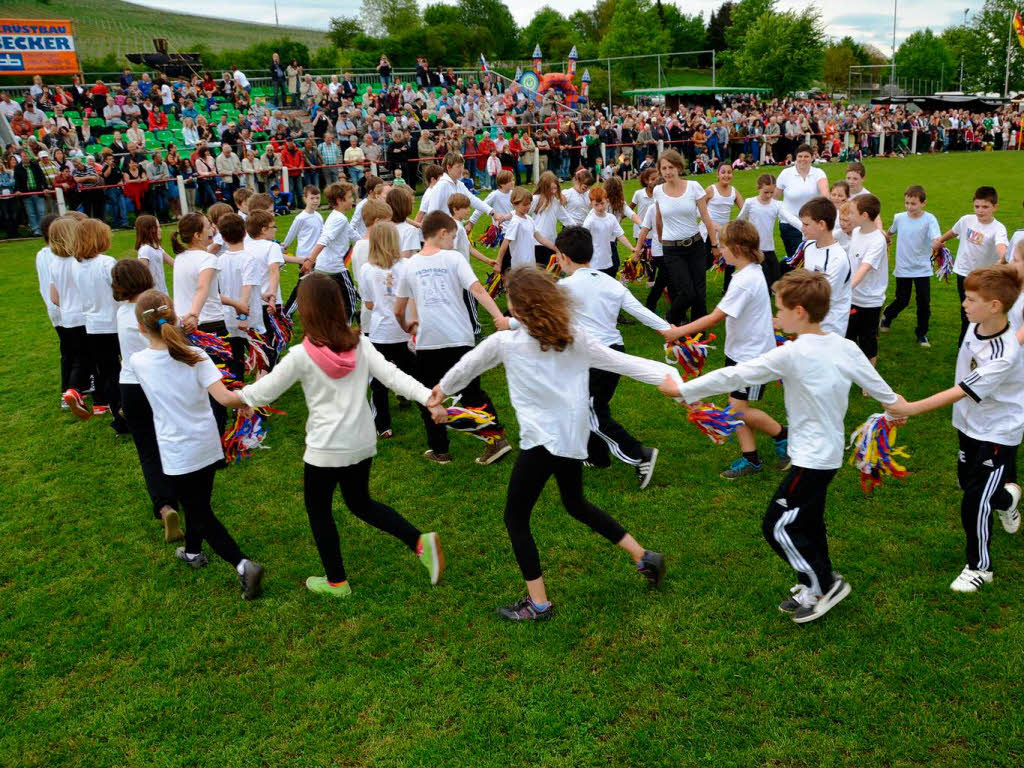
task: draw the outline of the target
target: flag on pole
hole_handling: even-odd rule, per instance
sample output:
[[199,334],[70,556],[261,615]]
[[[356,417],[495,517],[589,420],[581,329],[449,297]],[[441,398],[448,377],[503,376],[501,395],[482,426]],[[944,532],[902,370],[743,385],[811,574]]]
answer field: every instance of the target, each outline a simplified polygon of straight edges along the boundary
[[1024,47],[1024,22],[1019,11],[1015,11],[1013,18],[1013,29],[1021,46]]
[[480,57],[481,67],[483,72],[489,72],[488,65],[485,58],[481,52]]

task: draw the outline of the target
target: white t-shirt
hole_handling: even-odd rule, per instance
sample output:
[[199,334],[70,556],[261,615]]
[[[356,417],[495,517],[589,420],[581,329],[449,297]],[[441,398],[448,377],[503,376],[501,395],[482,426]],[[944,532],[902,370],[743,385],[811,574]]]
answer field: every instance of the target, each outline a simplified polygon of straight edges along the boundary
[[[648,195],[645,187],[635,191],[631,201],[631,203],[639,219],[644,220],[648,210],[653,209],[655,201],[653,197]],[[634,221],[633,232],[633,238],[636,239],[639,235],[640,230],[644,224],[636,224]]]
[[592,210],[586,217],[583,223],[583,227],[591,232],[593,244],[593,255],[590,265],[592,269],[607,269],[613,266],[611,243],[624,234],[618,219],[609,213],[600,216]]
[[329,215],[324,225],[319,238],[317,244],[324,246],[316,261],[315,270],[331,274],[337,274],[345,270],[344,259],[348,252],[351,243],[359,239],[353,230],[347,217],[339,211],[333,210]]
[[734,273],[726,293],[717,306],[726,316],[726,337],[724,354],[736,363],[745,362],[771,350],[776,344],[772,318],[771,301],[763,271],[759,264],[750,264]]
[[[505,192],[499,189],[490,192],[484,201],[488,205],[492,208],[493,212],[500,215],[512,215],[514,210],[510,200],[511,190]],[[483,215],[482,211],[474,210],[469,219],[471,223],[475,224],[478,219]]]
[[844,419],[847,409],[851,382],[865,389],[870,396],[886,404],[896,402],[896,396],[854,342],[832,333],[820,334],[804,334],[753,359],[737,365],[718,369],[683,384],[680,392],[687,402],[782,379],[789,435],[788,449],[794,467],[810,469],[836,469],[841,466],[846,438]]
[[505,240],[509,242],[508,250],[510,255],[510,268],[536,264],[534,247],[535,243],[534,235],[535,229],[534,221],[529,217],[515,215],[506,223],[505,234]]
[[202,358],[194,367],[174,360],[167,351],[149,348],[132,354],[130,363],[153,411],[154,423],[163,471],[168,475],[182,475],[197,471],[223,459],[221,440],[209,401],[208,388],[221,380],[221,373],[204,351],[195,348]]
[[[260,272],[260,294],[267,294],[270,289],[270,268],[271,264],[277,264],[279,269],[285,263],[282,249],[280,245],[274,241],[266,240],[251,240],[246,242],[245,251],[256,257]],[[279,307],[282,302],[282,296],[279,277],[276,295],[276,303]]]
[[471,258],[471,246],[467,232],[460,221],[459,225],[456,229],[456,234],[454,242],[454,249],[458,251],[469,262]]
[[623,339],[617,327],[618,316],[621,309],[656,331],[668,330],[670,326],[665,320],[649,310],[635,298],[628,288],[614,278],[591,267],[579,269],[559,282],[559,286],[571,295],[573,307],[573,319],[590,334],[607,346],[622,345]]
[[[173,271],[173,283],[174,291],[173,300],[175,312],[180,319],[191,311],[191,306],[196,293],[201,272],[208,269],[219,271],[218,257],[203,250],[189,249],[176,256]],[[218,276],[215,274],[211,282],[206,300],[201,309],[198,319],[199,323],[217,322],[223,320],[222,306],[219,300]]]
[[55,327],[60,325],[61,315],[60,307],[52,303],[50,296],[51,272],[51,265],[57,257],[52,252],[49,246],[45,246],[36,253],[36,268],[40,294],[44,302],[51,324]]
[[996,250],[997,245],[1009,246],[1006,227],[995,219],[986,224],[980,223],[976,215],[970,214],[961,217],[951,229],[960,238],[953,269],[954,274],[966,276],[976,268],[994,265],[1000,259]]
[[362,268],[368,261],[370,247],[368,237],[355,242],[352,247],[352,256],[350,261],[350,265],[353,277],[358,288]]
[[414,252],[419,251],[422,246],[421,230],[407,221],[397,224],[400,252],[410,251]]
[[478,279],[469,264],[456,250],[443,250],[431,255],[415,254],[409,259],[398,283],[397,298],[410,298],[415,301],[419,319],[416,347],[424,350],[474,345],[473,327],[463,299],[463,291],[468,290]]
[[296,244],[295,253],[298,258],[308,257],[317,243],[323,228],[324,223],[322,215],[316,211],[309,213],[304,210],[295,216],[281,247],[286,248],[295,240]]
[[648,229],[648,236],[651,241],[651,255],[652,259],[663,258],[663,248],[657,234],[656,223],[656,208],[652,203],[648,208],[643,220],[642,227]]
[[361,268],[359,282],[361,294],[364,304],[369,303],[374,304],[370,317],[367,336],[374,344],[387,344],[408,342],[410,336],[401,327],[395,318],[394,309],[397,288],[403,273],[408,265],[408,261],[400,259],[393,264],[390,269],[383,269],[373,264],[367,263]]
[[862,187],[860,191],[856,192],[851,191],[849,199],[852,200],[860,196],[867,195],[871,194],[869,190],[865,187]]
[[60,315],[59,326],[67,328],[85,326],[83,298],[77,280],[80,264],[74,257],[61,257],[56,255],[50,265],[49,281],[56,289],[59,301]]
[[1017,229],[1010,238],[1006,254],[1006,259],[1008,262],[1012,261],[1013,255],[1018,245],[1024,241],[1024,229]]
[[836,243],[821,249],[815,242],[807,242],[804,253],[804,265],[806,269],[824,273],[830,284],[831,290],[830,310],[821,324],[822,330],[832,332],[844,337],[848,326],[851,304],[851,287],[852,273],[850,261],[845,250]]
[[353,211],[350,222],[353,231],[357,234],[358,238],[363,238],[366,234],[366,227],[362,217],[362,211],[369,197],[365,197],[357,203]]
[[160,93],[163,105],[166,106],[173,104],[173,93],[171,87],[165,83],[160,87]]
[[910,217],[907,212],[896,213],[888,232],[896,237],[896,260],[893,276],[900,278],[930,277],[933,273],[931,258],[933,240],[942,234],[936,216],[926,211],[916,218]]
[[815,197],[821,196],[817,183],[819,179],[827,179],[825,172],[820,168],[813,166],[809,169],[806,178],[801,177],[794,165],[781,170],[776,184],[778,189],[783,191],[782,205],[793,217],[799,217],[799,210],[807,202]]
[[853,231],[848,252],[851,270],[855,275],[863,264],[868,264],[871,268],[861,281],[851,290],[851,303],[855,306],[865,308],[881,307],[885,302],[886,292],[888,285],[888,259],[887,244],[884,234],[877,229],[867,234],[862,234],[861,229],[857,228]]
[[153,279],[155,289],[165,293],[167,292],[166,281],[164,269],[164,253],[163,249],[143,244],[138,250],[138,258],[145,261]]
[[801,225],[800,220],[790,215],[779,200],[771,200],[766,204],[761,202],[758,197],[746,198],[737,219],[749,220],[753,224],[759,235],[759,249],[763,252],[775,252],[775,241],[774,236],[776,220],[781,220],[799,229]]
[[81,262],[77,278],[82,300],[86,329],[88,334],[112,334],[117,332],[117,303],[113,297],[111,272],[117,261],[110,256],[101,254]]
[[706,192],[699,183],[687,180],[683,194],[677,197],[669,196],[664,190],[664,184],[654,187],[655,204],[661,209],[662,222],[661,241],[674,241],[687,239],[699,234],[697,202],[706,198]]
[[1020,293],[1013,306],[1007,316],[1012,329],[1016,332],[1024,323],[1024,293]]
[[121,359],[121,367],[119,379],[120,384],[138,384],[139,382],[131,366],[130,358],[135,353],[149,348],[149,343],[139,330],[139,324],[136,313],[136,304],[129,302],[123,302],[118,305],[117,316],[117,330]]
[[[261,273],[260,258],[246,249],[238,251],[226,250],[218,259],[219,270],[218,281],[220,294],[240,301],[245,285],[251,286],[249,297],[249,307],[247,311],[249,327],[261,333],[265,332],[262,313],[262,301],[260,295]],[[246,332],[239,329],[236,308],[223,304],[223,318],[232,336],[247,338]]]
[[557,222],[561,221],[564,226],[572,225],[572,221],[566,213],[562,204],[558,199],[553,199],[542,211],[540,208],[542,201],[539,195],[534,195],[529,212],[533,221],[535,230],[548,240],[554,241],[557,234]]
[[589,193],[589,189],[580,194],[574,186],[564,190],[563,194],[566,200],[564,207],[566,214],[572,221],[574,225],[583,225],[591,208]]
[[236,70],[233,74],[233,78],[239,87],[244,89],[249,87],[249,82],[245,74],[240,70]]
[[957,356],[955,383],[968,395],[953,404],[952,424],[959,431],[976,440],[1008,446],[1019,446],[1024,432],[1024,376],[1021,376],[1020,355],[1021,346],[1017,342],[1012,325],[996,336],[982,337],[978,335],[978,325],[970,324]]

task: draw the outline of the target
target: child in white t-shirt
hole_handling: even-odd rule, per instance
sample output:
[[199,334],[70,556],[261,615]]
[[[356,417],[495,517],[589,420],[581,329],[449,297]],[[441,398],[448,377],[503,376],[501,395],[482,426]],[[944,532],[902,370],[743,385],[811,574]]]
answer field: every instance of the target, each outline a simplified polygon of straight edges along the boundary
[[259,256],[248,248],[245,243],[246,222],[233,213],[221,217],[219,229],[227,248],[218,258],[218,288],[233,358],[228,367],[240,383],[245,373],[245,357],[250,340],[248,328],[261,334],[266,332],[260,295],[262,272]]
[[[724,320],[726,329],[725,352],[725,366],[732,366],[746,362],[773,349],[776,345],[769,292],[761,270],[760,235],[752,223],[743,219],[735,219],[720,229],[722,255],[735,269],[728,289],[716,308],[706,316],[669,331],[665,338],[670,341],[709,331]],[[788,430],[763,411],[752,407],[751,403],[761,399],[764,393],[764,384],[754,384],[729,393],[729,404],[742,414],[744,425],[736,431],[741,454],[721,475],[724,479],[734,479],[762,472],[763,465],[758,453],[754,435],[754,429],[773,438],[778,469],[788,469],[790,461],[787,451]]]
[[[284,252],[294,241],[295,245],[295,255],[284,254],[285,262],[302,265],[311,254],[321,234],[324,224],[322,215],[317,211],[321,198],[320,188],[314,185],[309,185],[304,188],[303,197],[306,207],[296,215],[281,246]],[[297,281],[283,307],[284,315],[289,316],[294,312],[298,286]]]
[[[389,222],[393,213],[387,204],[374,199],[366,198],[359,217],[362,219],[363,235],[353,246],[350,264],[351,276],[358,290],[362,293],[360,278],[362,268],[367,262],[370,248],[369,231],[380,221]],[[359,322],[361,331],[365,333],[371,321],[371,312],[363,305],[360,310]]]
[[847,181],[835,181],[831,186],[829,196],[837,210],[837,219],[833,229],[833,236],[838,244],[846,250],[848,248],[853,227],[851,218],[844,219],[844,209],[853,211],[852,206],[847,209],[847,204],[850,200],[850,188]]
[[[461,300],[463,291],[468,290],[491,315],[497,329],[507,329],[508,322],[492,299],[483,288],[469,264],[453,247],[458,224],[447,214],[437,210],[425,216],[422,225],[425,244],[422,250],[407,261],[397,289],[394,310],[396,321],[404,331],[416,337],[417,378],[427,386],[434,386],[461,356],[473,348],[475,342],[472,323]],[[480,464],[492,464],[511,450],[497,417],[497,412],[477,378],[461,391],[461,406],[485,409],[495,419],[493,428],[475,433],[487,443],[484,453],[475,461]],[[427,434],[428,449],[424,454],[428,460],[438,464],[450,464],[449,443],[446,427],[436,424],[424,409],[422,415]],[[409,300],[415,301],[418,319],[410,323],[405,316]]]
[[[965,295],[963,286],[966,276],[975,269],[1005,261],[1009,243],[1005,226],[995,219],[994,215],[998,208],[998,193],[993,186],[981,186],[974,193],[974,214],[962,216],[953,227],[932,242],[932,250],[939,250],[948,239],[959,238],[959,244],[953,267],[956,276],[959,297],[962,305]],[[962,342],[969,323],[963,305],[961,307],[961,329],[958,343]]]
[[412,193],[408,187],[393,187],[388,194],[386,200],[392,212],[391,221],[396,225],[399,239],[399,245],[402,258],[408,258],[421,249],[422,243],[421,231],[418,224],[414,224],[409,221],[412,212],[414,201]]
[[748,220],[753,224],[759,235],[759,247],[763,256],[761,267],[769,289],[780,276],[779,260],[775,252],[775,235],[776,223],[781,221],[799,229],[800,221],[789,213],[780,201],[774,199],[776,187],[773,174],[760,174],[757,180],[757,195],[746,199],[736,219]]
[[590,231],[593,241],[593,257],[590,267],[615,278],[617,271],[611,248],[612,243],[622,243],[630,252],[635,248],[625,235],[616,215],[609,213],[609,205],[607,191],[602,186],[595,186],[590,191],[591,211],[586,217],[582,226]]
[[926,193],[924,187],[913,185],[907,188],[904,197],[906,211],[896,214],[888,232],[897,238],[895,266],[893,274],[896,280],[896,297],[883,311],[880,332],[887,332],[898,315],[908,306],[912,290],[916,295],[917,321],[915,335],[920,346],[927,348],[931,346],[927,336],[930,316],[930,285],[933,269],[931,261],[932,241],[942,233],[935,215],[924,210],[926,202]]
[[653,271],[653,278],[648,284],[650,288],[648,295],[644,303],[647,309],[656,312],[658,303],[668,286],[668,279],[663,263],[663,248],[657,232],[656,220],[657,216],[657,208],[653,203],[647,208],[638,236],[633,258],[641,259],[645,241],[650,238],[651,267]]
[[152,276],[155,289],[166,292],[167,290],[164,268],[165,263],[173,268],[174,260],[161,246],[162,232],[158,219],[149,215],[139,215],[135,221],[136,237],[136,242],[135,246],[138,257],[148,268]]
[[217,468],[222,465],[224,456],[220,433],[210,406],[211,395],[222,407],[238,407],[244,404],[224,386],[221,373],[205,352],[189,345],[179,327],[170,297],[152,289],[139,296],[136,305],[136,318],[150,348],[133,353],[129,361],[151,407],[163,473],[169,477],[185,517],[185,545],[176,549],[176,557],[191,568],[198,569],[209,564],[202,548],[204,539],[217,555],[233,566],[239,577],[243,599],[250,600],[260,596],[264,568],[246,557],[212,510],[211,500]]
[[345,266],[345,258],[352,243],[358,239],[346,214],[353,206],[356,188],[347,183],[337,182],[328,186],[325,191],[325,196],[331,209],[320,236],[309,258],[301,269],[303,275],[315,269],[330,275],[338,282],[345,300],[347,316],[350,322],[354,322],[359,299]]
[[856,208],[856,226],[851,237],[848,254],[853,275],[851,281],[851,312],[846,337],[856,342],[872,364],[876,364],[878,349],[878,332],[880,317],[886,294],[889,277],[887,243],[884,235],[876,226],[881,206],[878,198],[870,194],[864,194],[854,198],[851,202]]
[[832,235],[837,213],[835,206],[828,198],[816,197],[804,204],[799,212],[802,224],[802,233],[806,241],[804,252],[804,266],[807,270],[824,273],[831,287],[829,312],[820,322],[823,331],[832,332],[845,337],[850,317],[852,271],[846,251],[836,242]]
[[[499,215],[510,216],[513,212],[510,196],[514,185],[514,176],[511,171],[501,170],[496,177],[497,188],[489,193],[483,202],[488,205]],[[469,217],[469,224],[474,225],[484,215],[482,210],[474,210]],[[504,223],[499,225],[504,230]]]
[[252,210],[244,223],[247,235],[245,247],[246,251],[254,257],[260,276],[259,296],[261,303],[260,312],[262,319],[263,333],[269,333],[267,352],[270,369],[276,364],[278,354],[276,350],[279,340],[274,336],[273,325],[270,319],[270,314],[277,314],[281,306],[280,269],[284,261],[283,248],[275,241],[276,233],[276,220],[273,214],[264,210]]
[[594,178],[590,171],[581,167],[573,176],[572,185],[562,192],[566,201],[563,206],[566,214],[574,225],[582,225],[591,209],[591,201],[589,192],[594,183]]
[[516,187],[512,192],[510,198],[514,214],[505,225],[505,236],[500,246],[496,261],[496,268],[503,274],[516,267],[537,264],[536,257],[538,252],[534,244],[538,244],[552,253],[554,252],[554,243],[536,230],[534,220],[528,216],[534,197],[526,187]]
[[[45,245],[37,252],[35,262],[40,295],[46,308],[48,317],[55,331],[59,325],[61,316],[60,307],[53,302],[50,293],[50,275],[52,263],[56,258],[49,245],[49,228],[58,217],[50,213],[40,221],[40,232]],[[68,388],[68,371],[62,363],[61,368],[61,397]],[[66,409],[68,407],[61,399],[61,407]],[[61,334],[58,330],[58,340]]]

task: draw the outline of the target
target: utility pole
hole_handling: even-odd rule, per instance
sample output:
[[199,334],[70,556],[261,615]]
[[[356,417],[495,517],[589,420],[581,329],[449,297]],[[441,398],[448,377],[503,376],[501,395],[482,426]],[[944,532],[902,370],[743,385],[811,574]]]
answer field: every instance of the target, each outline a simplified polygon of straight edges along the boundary
[[[960,68],[959,89],[962,93],[963,91],[964,60],[964,55],[962,51]],[[964,9],[964,21],[963,25],[966,31],[967,21],[967,17],[969,12],[969,8]]]
[[1013,19],[1013,14],[1011,14],[1008,35],[1006,53],[1006,62],[1004,83],[1003,96],[1008,97],[1009,79],[1010,73],[1011,53],[1012,49],[1011,45],[1014,34]]
[[896,52],[896,38],[897,16],[897,8],[898,0],[894,0],[893,30],[892,45],[892,67],[891,80],[893,85],[895,85],[896,77],[896,64],[895,60]]

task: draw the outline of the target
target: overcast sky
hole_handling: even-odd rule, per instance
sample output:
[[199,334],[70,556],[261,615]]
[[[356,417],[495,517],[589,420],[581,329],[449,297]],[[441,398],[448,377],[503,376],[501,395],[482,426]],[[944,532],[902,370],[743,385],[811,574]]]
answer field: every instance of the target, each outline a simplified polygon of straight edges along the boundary
[[[827,35],[839,38],[849,34],[859,41],[873,43],[887,53],[891,50],[893,27],[893,2],[889,0],[818,0],[817,5],[821,11]],[[936,31],[963,21],[963,11],[969,7],[972,13],[981,9],[981,0],[898,0],[896,33],[897,43],[914,31],[929,26]],[[208,0],[133,0],[144,5],[184,12],[269,23],[274,23],[274,0],[248,0],[244,3],[212,6]],[[289,0],[278,0],[278,13],[281,24],[325,29],[331,16],[358,15],[360,0],[304,0],[300,3]],[[528,22],[537,9],[545,5],[551,5],[567,15],[575,10],[592,8],[595,0],[516,0],[507,3],[521,27]],[[675,3],[687,13],[703,12],[706,21],[711,11],[721,4],[721,0],[688,0]],[[807,5],[799,0],[779,0],[779,8],[799,10]]]

